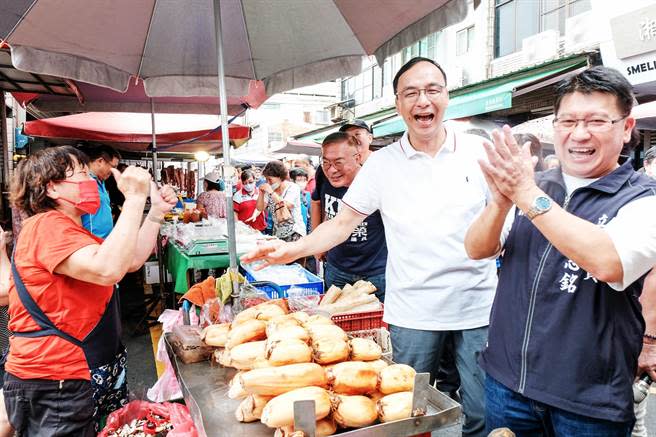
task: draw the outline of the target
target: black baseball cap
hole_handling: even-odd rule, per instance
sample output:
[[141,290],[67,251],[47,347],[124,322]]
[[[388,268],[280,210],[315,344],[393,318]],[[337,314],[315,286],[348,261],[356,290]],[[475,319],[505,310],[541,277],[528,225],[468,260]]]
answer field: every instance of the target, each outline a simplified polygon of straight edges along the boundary
[[368,132],[373,134],[373,131],[365,121],[360,119],[355,119],[342,125],[339,130],[340,132],[344,132],[348,129],[354,127],[366,129]]

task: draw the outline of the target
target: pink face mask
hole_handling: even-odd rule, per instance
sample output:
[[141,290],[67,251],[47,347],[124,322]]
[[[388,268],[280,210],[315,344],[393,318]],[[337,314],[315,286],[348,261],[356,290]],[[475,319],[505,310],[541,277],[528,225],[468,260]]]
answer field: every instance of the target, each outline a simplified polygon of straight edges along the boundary
[[77,182],[64,180],[59,182],[73,184],[78,185],[78,199],[76,202],[63,197],[58,198],[71,204],[81,211],[87,214],[95,214],[98,210],[100,206],[100,197],[96,180],[91,179]]

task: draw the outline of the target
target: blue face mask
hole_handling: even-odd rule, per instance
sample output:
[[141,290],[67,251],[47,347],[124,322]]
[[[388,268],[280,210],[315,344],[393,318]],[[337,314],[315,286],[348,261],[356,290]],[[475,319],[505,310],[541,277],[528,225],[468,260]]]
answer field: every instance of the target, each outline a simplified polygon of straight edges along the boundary
[[246,192],[253,192],[255,188],[255,183],[250,183],[248,184],[244,184],[243,187]]
[[278,182],[271,184],[271,188],[274,190],[276,190],[280,187],[281,183],[282,182]]

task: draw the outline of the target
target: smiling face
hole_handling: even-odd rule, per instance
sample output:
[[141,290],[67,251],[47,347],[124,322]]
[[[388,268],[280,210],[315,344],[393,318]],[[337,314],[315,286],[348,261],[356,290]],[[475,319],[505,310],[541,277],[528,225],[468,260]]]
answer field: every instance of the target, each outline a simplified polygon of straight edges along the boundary
[[[428,62],[419,62],[413,66],[399,77],[397,88],[396,107],[406,124],[410,138],[429,140],[438,136],[442,127],[442,121],[448,102],[448,92],[445,87],[447,82],[441,71],[434,65]],[[444,88],[435,95],[430,95],[425,91],[433,87]],[[419,90],[418,96],[414,98],[405,98],[408,92],[413,90]]]
[[322,169],[330,184],[336,188],[350,186],[360,167],[358,160],[359,156],[356,146],[348,141],[341,141],[327,144],[322,147]]
[[[617,166],[618,158],[624,144],[630,140],[635,121],[632,117],[626,117],[613,124],[607,131],[599,132],[590,132],[580,121],[571,132],[565,132],[554,129],[555,150],[560,162],[563,172],[571,176],[583,178],[599,178],[613,171]],[[586,93],[574,92],[563,97],[556,118],[561,119],[594,120],[596,119],[617,120],[624,116],[617,103],[617,98],[613,94],[598,92]]]

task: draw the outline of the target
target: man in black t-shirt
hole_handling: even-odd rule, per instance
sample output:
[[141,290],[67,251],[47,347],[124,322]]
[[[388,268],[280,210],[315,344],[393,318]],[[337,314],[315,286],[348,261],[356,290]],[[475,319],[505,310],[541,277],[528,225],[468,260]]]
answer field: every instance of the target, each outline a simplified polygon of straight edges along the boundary
[[[369,281],[377,288],[376,296],[384,302],[385,284],[385,272],[387,257],[387,250],[382,219],[379,210],[364,219],[363,223],[355,228],[349,239],[317,258],[325,258],[324,280],[326,288],[332,285],[342,287],[347,283],[351,284],[361,279]],[[344,207],[341,200],[361,167],[359,153],[355,141],[345,132],[337,132],[327,136],[323,142],[321,164],[316,173],[316,187],[312,194],[312,206],[311,210],[313,229],[320,223],[331,219],[336,216],[340,208]]]

